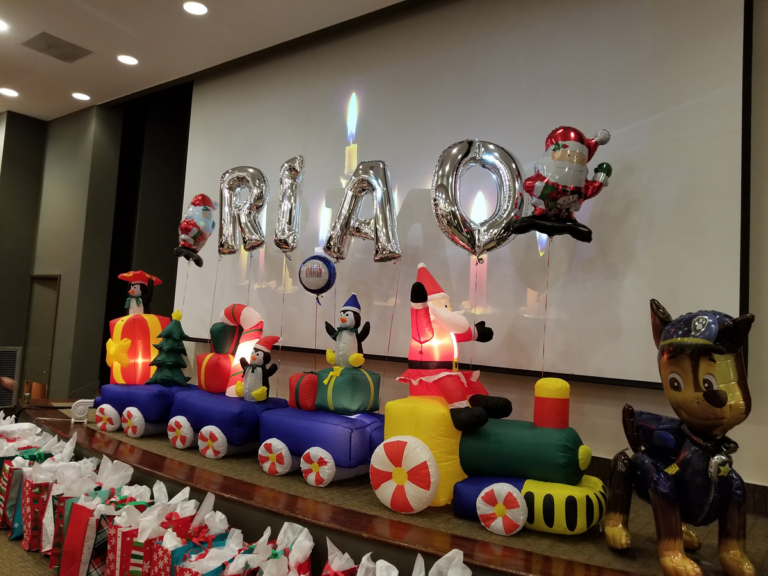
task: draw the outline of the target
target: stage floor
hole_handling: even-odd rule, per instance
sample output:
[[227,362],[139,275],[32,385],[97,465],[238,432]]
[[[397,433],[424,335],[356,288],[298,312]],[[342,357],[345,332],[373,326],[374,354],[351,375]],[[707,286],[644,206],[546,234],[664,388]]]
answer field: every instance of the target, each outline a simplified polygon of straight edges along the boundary
[[[633,545],[631,550],[620,553],[608,550],[601,531],[594,529],[583,535],[571,537],[551,535],[525,530],[510,538],[494,535],[477,523],[456,518],[450,506],[430,509],[415,515],[398,515],[379,503],[366,476],[331,484],[325,488],[315,488],[308,485],[299,474],[273,478],[262,471],[253,453],[212,460],[205,458],[195,449],[183,451],[175,449],[165,436],[131,439],[121,432],[103,433],[96,431],[94,426],[73,426],[58,412],[29,411],[39,424],[65,436],[78,429],[78,443],[84,447],[123,460],[156,476],[198,486],[234,500],[245,499],[252,506],[262,506],[301,523],[314,524],[351,533],[357,532],[364,538],[383,541],[432,554],[440,554],[455,546],[464,550],[467,563],[517,574],[613,574],[620,572],[648,575],[661,574],[661,568],[656,553],[654,524],[650,506],[635,498],[630,521]],[[759,574],[768,574],[768,518],[749,515],[747,551]],[[704,543],[701,550],[691,554],[707,575],[721,575],[716,549],[717,525],[695,529]]]

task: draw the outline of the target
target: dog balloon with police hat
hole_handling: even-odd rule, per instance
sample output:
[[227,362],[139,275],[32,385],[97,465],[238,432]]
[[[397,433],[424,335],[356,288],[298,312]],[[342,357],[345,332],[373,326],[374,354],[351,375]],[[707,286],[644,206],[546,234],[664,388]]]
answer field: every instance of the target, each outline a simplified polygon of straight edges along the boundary
[[702,311],[686,314],[674,319],[658,301],[651,300],[651,311],[654,340],[658,349],[658,364],[665,394],[678,419],[635,410],[626,404],[623,411],[624,430],[634,454],[630,457],[624,450],[614,457],[608,511],[605,520],[606,540],[611,549],[624,549],[630,546],[628,523],[633,484],[639,496],[652,504],[656,524],[658,549],[663,573],[701,575],[701,569],[684,551],[699,549],[701,541],[685,524],[700,526],[719,520],[719,557],[724,572],[730,576],[756,574],[745,552],[746,520],[746,493],[744,481],[732,468],[732,455],[739,446],[725,434],[748,417],[752,406],[741,349],[754,320],[754,315],[746,314],[736,318],[714,311]]

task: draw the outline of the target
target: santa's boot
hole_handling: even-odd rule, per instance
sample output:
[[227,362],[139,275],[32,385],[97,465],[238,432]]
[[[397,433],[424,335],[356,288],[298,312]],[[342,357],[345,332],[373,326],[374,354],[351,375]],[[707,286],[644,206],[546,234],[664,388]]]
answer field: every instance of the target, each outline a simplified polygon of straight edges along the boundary
[[488,419],[488,415],[484,409],[479,407],[474,407],[467,406],[463,407],[451,408],[450,412],[453,424],[456,429],[462,432],[471,432],[479,429],[487,423]]
[[475,394],[469,398],[469,402],[472,407],[479,407],[483,409],[489,418],[501,419],[510,416],[512,412],[512,402],[507,398],[491,396],[480,394]]

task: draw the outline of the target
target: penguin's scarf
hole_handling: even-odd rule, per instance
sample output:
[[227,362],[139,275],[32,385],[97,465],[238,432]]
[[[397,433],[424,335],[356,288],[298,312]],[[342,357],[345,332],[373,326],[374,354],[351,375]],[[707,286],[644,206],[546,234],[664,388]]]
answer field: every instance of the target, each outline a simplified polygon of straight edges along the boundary
[[356,337],[358,334],[358,328],[353,328],[342,326],[343,327],[338,327],[331,337],[335,340],[341,332],[346,331],[351,331]]

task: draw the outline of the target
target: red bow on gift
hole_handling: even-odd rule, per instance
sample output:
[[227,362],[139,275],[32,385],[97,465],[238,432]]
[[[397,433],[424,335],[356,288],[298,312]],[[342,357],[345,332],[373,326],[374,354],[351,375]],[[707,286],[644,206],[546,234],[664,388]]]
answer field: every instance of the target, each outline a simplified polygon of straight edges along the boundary
[[354,566],[348,569],[341,571],[337,571],[332,569],[328,563],[326,563],[321,576],[356,576],[358,570],[358,566]]
[[164,521],[160,523],[160,527],[167,530],[172,527],[174,522],[180,519],[180,516],[178,512],[174,512],[166,514]]
[[[208,533],[208,525],[203,525],[201,526],[197,526],[192,529],[191,540],[194,544],[207,548],[211,547],[213,542],[214,536]],[[199,557],[204,558],[204,555]],[[205,551],[204,554],[208,554]]]

